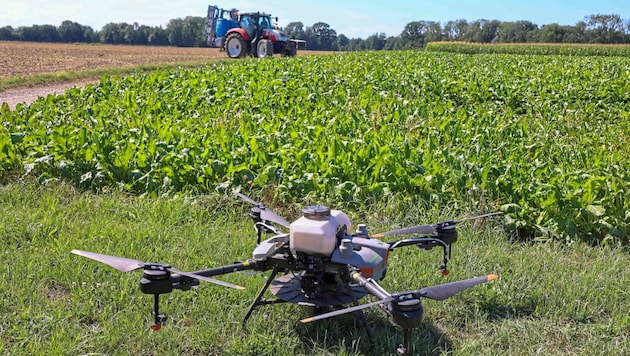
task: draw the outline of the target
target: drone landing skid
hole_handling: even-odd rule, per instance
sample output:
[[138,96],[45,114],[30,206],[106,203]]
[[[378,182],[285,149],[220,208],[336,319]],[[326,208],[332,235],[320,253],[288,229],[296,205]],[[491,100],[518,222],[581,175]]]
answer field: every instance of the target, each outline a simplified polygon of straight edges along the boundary
[[[267,282],[260,291],[247,312],[243,322],[243,328],[256,306],[274,304],[287,302],[317,308],[317,310],[328,307],[337,307],[349,304],[359,305],[358,300],[369,293],[363,288],[357,285],[352,285],[346,284],[335,291],[330,291],[322,293],[315,298],[310,298],[306,296],[302,290],[300,275],[287,274],[275,279],[279,271],[274,269]],[[358,315],[367,332],[370,337],[372,336],[372,331],[362,311],[358,311]],[[267,288],[278,299],[272,300],[266,300],[262,298]]]

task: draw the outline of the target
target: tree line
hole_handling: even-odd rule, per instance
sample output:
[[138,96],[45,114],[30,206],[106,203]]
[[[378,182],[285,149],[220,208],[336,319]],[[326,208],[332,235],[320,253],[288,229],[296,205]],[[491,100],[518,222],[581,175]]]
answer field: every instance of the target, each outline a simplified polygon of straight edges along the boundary
[[346,51],[375,50],[393,50],[423,48],[428,42],[449,41],[457,41],[477,43],[584,43],[613,44],[630,44],[630,20],[625,20],[616,14],[605,15],[595,14],[586,17],[574,25],[560,25],[556,23],[539,26],[529,21],[502,22],[498,20],[491,20],[481,19],[473,21],[462,19],[447,22],[443,24],[439,22],[421,20],[408,23],[400,34],[396,36],[388,36],[384,33],[376,33],[364,39],[360,38],[349,38],[342,34],[337,36],[335,31],[320,23],[303,29],[303,23],[297,22],[287,25],[286,30],[289,37],[304,38],[314,46],[328,44],[332,44],[331,49]]
[[[587,43],[624,44],[630,43],[630,21],[622,19],[618,14],[596,14],[587,16],[574,25],[560,25],[556,23],[539,26],[529,21],[503,22],[496,20],[481,19],[473,21],[462,19],[442,23],[433,21],[420,20],[408,23],[398,36],[388,36],[384,33],[376,33],[366,38],[349,38],[343,34],[339,34],[325,22],[319,22],[307,27],[301,22],[291,22],[283,29],[290,38],[306,40],[306,49],[335,51],[388,50],[423,48],[428,42],[443,41],[461,41],[479,43]],[[0,27],[0,40],[9,41],[59,42],[72,43],[76,42],[91,43],[168,46],[193,47],[207,47],[204,31],[205,17],[190,17],[171,19],[165,28],[125,23],[108,23],[99,31],[69,20],[63,21],[60,26],[46,25],[36,25],[14,28],[10,26]]]
[[107,23],[99,32],[88,26],[68,20],[62,22],[60,26],[46,25],[36,25],[14,28],[10,26],[0,27],[0,40],[11,41],[53,42],[66,43],[93,43],[139,45],[171,46],[188,47],[202,47],[207,46],[204,31],[205,18],[189,16],[183,19],[179,18],[170,20],[164,29],[162,26],[154,27],[132,23]]

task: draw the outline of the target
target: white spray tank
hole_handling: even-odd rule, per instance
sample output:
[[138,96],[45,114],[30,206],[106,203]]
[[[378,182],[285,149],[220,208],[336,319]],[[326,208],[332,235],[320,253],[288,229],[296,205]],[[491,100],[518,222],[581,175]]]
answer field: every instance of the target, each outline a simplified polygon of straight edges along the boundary
[[348,217],[344,212],[337,210],[332,210],[324,206],[309,206],[302,209],[303,216],[297,220],[290,224],[290,242],[291,250],[295,252],[327,256],[331,256],[337,245],[337,232],[339,228],[345,225],[347,232],[352,231],[351,222]]

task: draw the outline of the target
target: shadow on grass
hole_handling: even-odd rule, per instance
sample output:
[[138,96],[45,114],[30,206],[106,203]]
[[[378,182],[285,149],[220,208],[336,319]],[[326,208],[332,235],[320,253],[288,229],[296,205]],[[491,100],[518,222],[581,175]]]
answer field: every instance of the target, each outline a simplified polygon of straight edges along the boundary
[[[390,319],[382,313],[368,312],[366,314],[368,323],[373,332],[372,337],[369,336],[363,324],[358,317],[347,315],[319,321],[308,324],[297,323],[295,330],[302,340],[304,350],[306,354],[317,354],[321,352],[352,355],[395,355],[397,349],[403,342],[403,329],[393,324]],[[438,355],[452,351],[452,342],[430,322],[423,321],[421,325],[413,331],[412,347],[413,351],[407,354],[412,355]]]
[[533,297],[528,296],[518,301],[511,301],[507,303],[505,300],[500,300],[496,298],[488,298],[475,302],[476,308],[471,308],[467,310],[467,313],[474,313],[477,315],[481,314],[486,315],[486,319],[490,322],[508,319],[512,319],[529,318],[535,316],[536,308],[542,301],[538,301]]

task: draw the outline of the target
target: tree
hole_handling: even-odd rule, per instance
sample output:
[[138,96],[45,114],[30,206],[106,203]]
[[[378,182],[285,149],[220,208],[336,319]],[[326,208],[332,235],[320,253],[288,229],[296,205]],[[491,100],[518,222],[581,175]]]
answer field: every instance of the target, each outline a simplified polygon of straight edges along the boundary
[[166,28],[168,35],[169,43],[174,46],[185,47],[197,47],[206,46],[206,39],[203,31],[205,23],[205,19],[201,17],[195,17],[189,16],[183,19],[178,18],[170,20]]
[[545,43],[560,43],[564,42],[565,30],[560,25],[556,23],[551,24],[542,26],[539,35],[539,41]]
[[79,23],[68,20],[64,20],[61,24],[58,29],[59,34],[62,42],[70,43],[75,42],[84,42],[85,40],[84,35],[86,30]]
[[165,46],[169,45],[168,32],[160,26],[161,27],[153,27],[149,28],[147,36],[147,41],[149,45],[161,46]]
[[61,42],[61,37],[60,37],[56,27],[52,25],[32,25],[34,26],[22,27],[18,28],[17,32],[20,40],[26,41],[43,42]]
[[311,30],[317,45],[319,50],[332,50],[334,49],[333,45],[336,41],[337,37],[336,31],[330,27],[327,23],[321,22],[316,22],[311,28]]
[[537,25],[529,21],[519,21],[515,22],[504,22],[500,24],[498,38],[500,43],[523,43],[528,41],[528,34],[533,31],[537,30]]
[[444,36],[442,28],[440,23],[439,22],[431,21],[427,21],[426,24],[427,28],[427,32],[425,34],[425,47],[427,43],[432,42],[442,41],[442,40]]
[[360,38],[352,38],[349,42],[347,46],[347,50],[350,51],[362,51],[366,49],[364,40]]
[[109,23],[104,26],[99,33],[100,41],[101,43],[110,44],[124,44],[124,34],[122,30],[125,27],[129,25],[125,23]]
[[397,36],[391,36],[387,38],[386,43],[383,49],[386,50],[401,50],[405,48],[405,42],[401,37]]
[[288,24],[287,25],[284,30],[287,36],[291,39],[304,39],[305,37],[304,24],[301,22],[292,22]]
[[425,34],[427,30],[425,21],[414,21],[407,24],[404,28],[400,36],[405,42],[405,48],[420,48],[424,46],[425,42]]
[[497,42],[499,33],[500,25],[500,21],[496,20],[491,20],[482,19],[475,21],[478,25],[475,38],[475,42],[484,43],[488,43]]
[[447,40],[454,41],[460,41],[464,40],[463,36],[467,33],[468,29],[468,22],[464,19],[460,19],[455,21],[449,21],[444,25],[443,32]]
[[99,37],[98,32],[94,31],[95,30],[91,27],[87,26],[84,27],[83,35],[84,41],[87,43],[95,43],[99,42]]
[[336,46],[337,50],[342,51],[346,51],[348,50],[347,47],[350,41],[350,39],[346,36],[343,34],[339,34],[337,37]]
[[585,19],[587,26],[587,31],[589,31],[593,42],[602,43],[621,43],[624,39],[624,23],[620,15],[614,14],[607,15],[599,14],[587,16]]
[[386,34],[384,33],[375,33],[367,38],[365,41],[365,48],[368,50],[381,50],[385,47],[386,41]]
[[470,25],[467,20],[463,19],[460,19],[455,21],[454,28],[455,33],[459,34],[458,35],[456,39],[457,40],[466,40],[465,37],[469,30]]
[[19,37],[15,34],[15,30],[10,26],[6,26],[1,28],[0,29],[0,41],[10,41],[17,40]]

